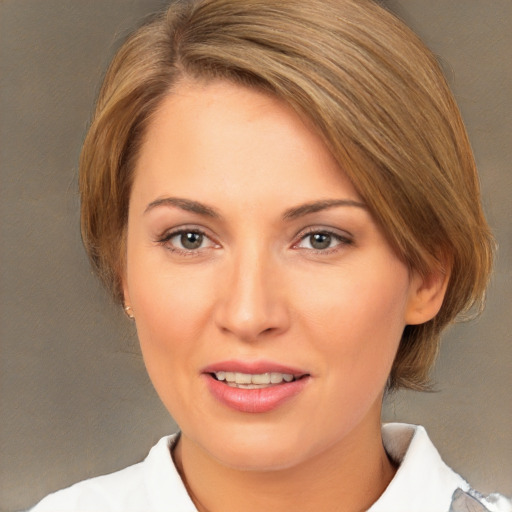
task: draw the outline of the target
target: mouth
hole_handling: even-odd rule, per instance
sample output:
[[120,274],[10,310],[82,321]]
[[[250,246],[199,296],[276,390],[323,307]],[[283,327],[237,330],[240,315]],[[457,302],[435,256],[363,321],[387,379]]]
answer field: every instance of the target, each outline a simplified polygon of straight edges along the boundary
[[269,362],[255,362],[225,361],[210,366],[204,369],[202,373],[206,380],[207,387],[214,398],[225,406],[238,412],[261,413],[268,412],[279,407],[301,393],[307,387],[312,375],[301,370]]
[[210,373],[210,376],[216,380],[234,388],[245,389],[262,389],[277,386],[286,383],[290,383],[300,379],[305,378],[308,374],[296,375],[289,373],[274,372],[256,373],[247,373],[224,371],[223,370]]

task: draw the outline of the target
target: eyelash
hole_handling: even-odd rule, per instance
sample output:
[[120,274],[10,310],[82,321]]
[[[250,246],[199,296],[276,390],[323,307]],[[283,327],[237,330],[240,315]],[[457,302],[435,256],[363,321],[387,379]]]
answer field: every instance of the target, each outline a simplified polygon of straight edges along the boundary
[[213,247],[218,246],[219,245],[210,238],[203,230],[193,227],[189,228],[185,227],[181,227],[181,228],[171,231],[166,232],[157,238],[156,242],[164,247],[168,250],[174,253],[177,253],[184,256],[198,256],[206,248],[190,249],[184,249],[174,246],[169,243],[175,237],[185,234],[191,234],[200,235],[210,242]]
[[[325,235],[338,242],[334,247],[328,247],[324,249],[306,248],[311,253],[325,255],[339,251],[341,247],[353,245],[354,241],[349,234],[342,235],[331,230],[315,228],[310,228],[296,236],[297,241],[293,243],[292,248],[300,250],[299,244],[308,238],[314,235]],[[191,228],[183,227],[172,231],[166,232],[157,238],[156,243],[163,246],[171,252],[180,254],[186,256],[198,256],[206,248],[188,249],[184,249],[168,244],[172,239],[183,234],[194,234],[199,235],[210,241],[213,247],[220,246],[210,238],[203,230],[196,228]]]
[[344,234],[341,234],[331,230],[312,227],[300,233],[297,237],[298,241],[293,244],[293,248],[301,248],[297,246],[309,237],[316,235],[326,235],[338,242],[334,247],[330,247],[323,249],[308,248],[306,249],[314,254],[326,255],[334,253],[340,250],[344,247],[349,246],[354,244],[354,240],[348,233]]

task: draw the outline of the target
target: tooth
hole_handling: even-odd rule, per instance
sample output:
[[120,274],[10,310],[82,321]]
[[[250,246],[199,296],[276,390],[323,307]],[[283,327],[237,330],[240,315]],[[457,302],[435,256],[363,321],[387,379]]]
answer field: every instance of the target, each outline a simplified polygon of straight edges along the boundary
[[218,381],[225,381],[234,387],[242,387],[248,389],[253,389],[267,386],[270,384],[279,384],[283,382],[292,382],[295,377],[291,374],[285,374],[277,372],[270,372],[259,374],[250,374],[238,372],[218,371],[214,373]]
[[283,375],[281,373],[273,372],[270,375],[270,383],[276,384],[281,383],[283,379]]
[[256,374],[252,375],[252,379],[251,377],[252,384],[269,384],[271,381],[271,377],[270,373],[266,373],[262,374]]
[[236,372],[238,373],[235,373],[235,382],[238,384],[250,384],[252,380],[252,376],[250,374],[240,373]]
[[263,384],[236,384],[237,387],[243,389],[262,389],[268,387],[267,385]]

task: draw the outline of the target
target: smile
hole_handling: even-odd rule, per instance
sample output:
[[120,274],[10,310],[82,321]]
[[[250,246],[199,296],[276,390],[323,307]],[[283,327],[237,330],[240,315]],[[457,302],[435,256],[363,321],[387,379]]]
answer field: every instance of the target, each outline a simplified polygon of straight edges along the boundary
[[208,390],[213,398],[224,406],[234,411],[246,413],[266,413],[278,408],[304,391],[311,379],[311,375],[303,370],[267,361],[252,362],[232,361],[224,361],[208,366],[201,372]]
[[235,372],[219,371],[213,373],[214,378],[220,382],[224,382],[229,386],[244,389],[260,389],[278,385],[284,382],[288,383],[296,380],[295,376],[288,373],[270,372],[255,374]]

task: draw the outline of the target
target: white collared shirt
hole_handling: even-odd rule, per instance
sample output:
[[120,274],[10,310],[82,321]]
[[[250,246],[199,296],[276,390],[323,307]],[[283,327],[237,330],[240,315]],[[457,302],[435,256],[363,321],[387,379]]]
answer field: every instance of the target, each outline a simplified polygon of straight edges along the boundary
[[383,424],[382,432],[383,442],[388,454],[399,466],[395,476],[381,496],[367,512],[487,512],[512,512],[512,504],[502,496],[496,494],[485,497],[471,489],[467,482],[444,463],[423,427],[398,423]]
[[[385,450],[399,466],[396,474],[383,494],[367,512],[512,512],[512,502],[499,495],[483,496],[470,489],[469,484],[443,462],[423,427],[396,423],[383,425],[382,433]],[[172,460],[170,448],[177,438],[177,434],[163,438],[152,448],[144,461],[117,472],[83,481],[68,488],[49,495],[33,508],[30,512],[197,512]]]

